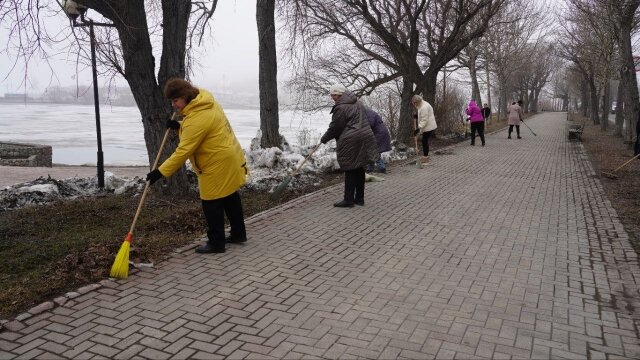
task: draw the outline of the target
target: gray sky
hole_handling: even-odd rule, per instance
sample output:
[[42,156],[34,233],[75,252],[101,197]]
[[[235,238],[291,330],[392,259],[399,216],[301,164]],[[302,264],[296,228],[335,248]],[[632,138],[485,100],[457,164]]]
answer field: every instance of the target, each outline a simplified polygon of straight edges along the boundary
[[[192,80],[197,85],[220,90],[241,85],[254,84],[257,92],[258,64],[258,40],[255,19],[255,1],[249,0],[226,0],[218,2],[218,7],[213,17],[212,37],[204,38],[202,47],[195,55],[200,63],[199,67],[194,69]],[[48,85],[75,85],[75,61],[64,59],[68,55],[64,52],[58,56],[49,56],[49,61],[54,65],[56,76],[50,84],[51,74],[50,68],[41,61],[31,63],[27,72],[29,80],[26,89],[27,93],[35,93],[43,91]],[[7,92],[25,92],[25,86],[21,84],[25,75],[24,64],[20,63],[5,80],[13,60],[5,53],[0,53],[0,96]],[[80,84],[91,84],[91,69],[81,69],[77,76]],[[52,19],[52,25],[60,27],[68,26],[68,21],[62,16],[58,19]],[[6,39],[7,33],[5,29],[0,26],[0,38]],[[104,83],[104,79],[98,78],[98,82]],[[117,83],[125,84],[125,80],[121,80]]]

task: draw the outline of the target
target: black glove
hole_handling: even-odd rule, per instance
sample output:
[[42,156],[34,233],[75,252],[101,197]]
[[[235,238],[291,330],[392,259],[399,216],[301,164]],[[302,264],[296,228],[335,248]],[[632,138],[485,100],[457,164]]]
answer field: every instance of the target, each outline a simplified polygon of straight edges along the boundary
[[167,120],[166,124],[166,128],[168,128],[176,130],[180,129],[180,124],[178,121],[172,120]]
[[152,184],[153,184],[158,180],[164,176],[162,174],[157,168],[146,175],[146,180],[151,182],[149,183]]
[[414,136],[417,136],[419,133],[419,129],[415,129],[413,133]]

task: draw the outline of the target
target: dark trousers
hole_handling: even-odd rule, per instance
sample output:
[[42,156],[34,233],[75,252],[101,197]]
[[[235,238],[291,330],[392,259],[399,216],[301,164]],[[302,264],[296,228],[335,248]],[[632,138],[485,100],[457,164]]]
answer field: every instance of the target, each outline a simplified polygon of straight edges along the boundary
[[202,200],[202,206],[208,227],[207,235],[209,244],[214,248],[225,248],[224,215],[229,219],[232,238],[246,238],[246,234],[241,198],[237,191],[232,194],[223,198],[212,200]]
[[[509,125],[508,136],[511,137],[511,134],[513,130],[514,125]],[[520,127],[519,125],[515,125],[517,136],[518,137],[520,137]]]
[[484,131],[484,121],[480,122],[471,122],[471,144],[475,144],[475,142],[476,130],[480,138],[483,146],[485,144]]
[[423,150],[423,154],[424,156],[428,156],[429,154],[429,139],[431,136],[434,130],[431,130],[433,131],[424,132],[421,139]]
[[365,175],[365,171],[363,167],[355,169],[345,171],[345,178],[344,201],[352,204],[355,201],[364,201]]

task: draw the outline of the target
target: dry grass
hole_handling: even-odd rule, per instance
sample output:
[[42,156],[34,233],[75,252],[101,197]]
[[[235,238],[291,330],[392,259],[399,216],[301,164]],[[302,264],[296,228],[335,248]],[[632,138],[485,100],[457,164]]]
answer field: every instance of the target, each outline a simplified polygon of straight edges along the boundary
[[[603,175],[602,172],[610,172],[634,156],[632,146],[623,143],[621,138],[613,136],[610,131],[602,132],[598,125],[592,125],[587,119],[582,137],[582,141],[588,153],[597,172],[601,174],[600,178],[607,196],[611,202],[630,237],[631,243],[638,254],[640,251],[640,160],[635,160],[616,172],[617,178],[613,179]],[[575,117],[574,121],[581,124],[584,119]]]

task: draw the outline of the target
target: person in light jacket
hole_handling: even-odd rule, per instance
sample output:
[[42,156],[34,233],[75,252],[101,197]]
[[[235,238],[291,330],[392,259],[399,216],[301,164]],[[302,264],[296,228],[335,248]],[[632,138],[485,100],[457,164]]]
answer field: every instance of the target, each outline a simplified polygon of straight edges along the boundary
[[508,132],[508,139],[511,139],[511,135],[514,127],[515,126],[518,140],[523,138],[520,135],[520,123],[522,119],[522,109],[515,101],[508,107],[508,123],[509,127]]
[[[156,169],[149,173],[146,178],[152,184],[161,178],[170,176],[183,166],[188,158],[197,177],[203,211],[208,225],[208,240],[206,244],[195,249],[196,253],[225,253],[225,242],[237,243],[246,242],[246,233],[241,199],[238,190],[245,183],[248,172],[243,151],[222,108],[209,92],[195,87],[183,79],[174,78],[167,81],[164,90],[165,97],[171,101],[173,108],[180,112],[183,117],[181,122],[171,120],[167,121],[167,127],[178,130],[180,141],[174,153]],[[229,219],[231,231],[230,237],[225,239],[224,218],[225,213]]]
[[423,155],[422,162],[426,164],[429,160],[429,139],[432,135],[437,127],[437,124],[432,106],[419,95],[414,95],[411,100],[412,104],[416,110],[417,124],[416,128],[414,131],[414,137],[422,133],[422,139],[421,139],[423,150]]
[[[379,155],[392,149],[389,131],[379,114],[370,108],[366,108],[366,115],[372,130],[376,139]],[[369,164],[367,167],[367,173],[376,170],[382,173],[386,173],[386,169],[384,161],[381,156],[374,164]]]
[[475,144],[475,137],[477,132],[481,140],[482,146],[485,146],[484,127],[484,117],[480,108],[479,108],[474,100],[471,100],[466,110],[466,114],[468,115],[468,120],[471,125],[471,145],[474,146]]
[[337,149],[337,160],[341,168],[345,173],[345,186],[343,200],[335,203],[334,207],[352,207],[356,204],[364,206],[365,174],[365,166],[379,158],[376,139],[367,119],[365,107],[356,97],[353,93],[349,91],[342,84],[335,84],[330,87],[330,95],[335,104],[331,109],[332,119],[326,132],[321,138],[321,142],[325,144],[332,139],[336,139]]

